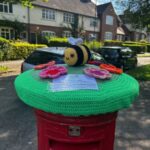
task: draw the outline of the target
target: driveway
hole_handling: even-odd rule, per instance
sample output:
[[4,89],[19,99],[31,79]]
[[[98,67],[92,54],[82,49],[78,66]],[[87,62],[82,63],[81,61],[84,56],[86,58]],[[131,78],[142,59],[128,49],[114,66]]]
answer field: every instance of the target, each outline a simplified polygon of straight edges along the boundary
[[[26,105],[19,100],[16,94],[13,83],[16,77],[11,74],[11,76],[6,76],[0,77],[0,150],[37,150],[37,141],[36,120],[32,108]],[[150,96],[150,82],[140,82],[141,90],[139,98],[135,102],[131,108],[124,110],[120,111],[118,117],[117,122],[116,133],[115,150],[150,150],[150,117],[149,119],[150,113],[150,104],[149,100]]]

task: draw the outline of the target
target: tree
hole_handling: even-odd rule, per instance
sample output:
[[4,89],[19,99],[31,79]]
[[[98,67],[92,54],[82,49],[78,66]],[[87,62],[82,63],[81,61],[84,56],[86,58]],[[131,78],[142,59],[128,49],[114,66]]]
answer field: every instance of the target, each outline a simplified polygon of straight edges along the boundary
[[[147,27],[147,29],[150,25],[150,0],[130,0],[126,1],[120,1],[120,5],[124,6],[125,8],[126,6],[126,10],[124,12],[125,22],[132,24],[132,25],[134,28],[138,28],[141,29]],[[118,2],[119,4],[119,1]]]
[[[15,3],[20,3],[24,5],[25,6],[31,7],[32,6],[32,2],[36,0],[0,0],[0,2],[4,2]],[[42,0],[40,1],[47,2],[48,2],[48,0]]]

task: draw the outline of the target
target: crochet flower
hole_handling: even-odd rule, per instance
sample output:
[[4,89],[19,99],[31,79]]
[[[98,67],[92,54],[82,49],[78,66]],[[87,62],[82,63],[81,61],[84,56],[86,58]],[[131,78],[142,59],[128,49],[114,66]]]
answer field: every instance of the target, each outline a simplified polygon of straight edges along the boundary
[[107,70],[96,68],[85,68],[84,71],[84,73],[95,78],[102,79],[108,79],[112,77],[112,76]]
[[41,71],[39,75],[41,78],[56,78],[67,73],[67,69],[63,66],[49,66],[49,67]]
[[57,63],[55,61],[51,61],[45,64],[40,64],[35,66],[34,69],[36,70],[40,70],[45,68],[51,66],[55,65]]

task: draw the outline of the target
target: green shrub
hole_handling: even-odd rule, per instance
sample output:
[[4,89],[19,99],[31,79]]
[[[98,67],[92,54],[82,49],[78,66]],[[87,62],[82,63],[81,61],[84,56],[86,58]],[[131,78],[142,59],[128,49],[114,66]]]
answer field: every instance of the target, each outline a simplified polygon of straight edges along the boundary
[[0,49],[2,49],[9,45],[10,44],[9,40],[8,40],[4,38],[0,37]]
[[0,61],[9,60],[25,59],[27,57],[37,48],[47,47],[47,45],[34,44],[30,44],[26,42],[18,41],[10,41],[3,38],[0,38]]
[[10,48],[7,52],[6,58],[4,59],[9,60],[11,60],[24,59],[28,57],[34,50],[38,48],[47,47],[46,45],[35,44],[23,43],[15,42],[17,43],[11,43],[11,47]]
[[99,51],[100,47],[102,47],[103,44],[102,43],[97,41],[93,41],[89,42],[86,41],[82,44],[84,44],[91,50],[95,51]]
[[1,66],[0,64],[0,73],[2,73],[8,71],[8,67],[6,66]]
[[141,54],[139,53],[147,52],[147,47],[144,43],[144,45],[138,44],[140,45],[136,44],[123,44],[123,46],[131,48],[136,54]]
[[50,38],[48,41],[48,46],[51,47],[67,47],[71,45],[68,43],[68,39],[67,38],[63,38],[53,37],[54,38]]
[[107,40],[105,41],[104,42],[104,46],[122,46],[123,42],[122,41],[112,40]]
[[2,61],[3,60],[4,52],[0,50],[0,61]]
[[[55,46],[60,47],[67,47],[71,45],[70,43],[69,45],[68,38],[64,38],[52,37],[54,38],[50,38],[48,41],[48,46],[51,47],[57,47]],[[86,41],[82,44],[84,44],[90,48],[91,50],[95,50],[99,49],[102,45],[103,44],[97,41],[93,41],[89,42]]]
[[150,44],[147,44],[147,52],[150,52]]

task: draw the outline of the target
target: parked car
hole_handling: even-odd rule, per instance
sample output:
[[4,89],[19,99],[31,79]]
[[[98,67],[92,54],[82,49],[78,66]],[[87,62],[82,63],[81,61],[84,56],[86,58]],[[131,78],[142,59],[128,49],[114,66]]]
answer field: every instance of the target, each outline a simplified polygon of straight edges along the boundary
[[90,64],[97,65],[98,66],[103,63],[107,63],[106,62],[102,56],[98,53],[91,51],[91,58],[89,62],[87,63]]
[[58,47],[60,48],[54,47],[51,47],[47,48],[40,48],[36,50],[28,56],[22,64],[21,68],[21,72],[27,71],[28,70],[34,68],[35,65],[43,64],[48,63],[48,62],[53,60],[56,61],[57,64],[64,64],[64,59],[63,61],[65,47]]
[[100,49],[100,54],[103,56],[107,63],[109,63],[115,65],[117,67],[124,69],[124,70],[134,68],[137,66],[137,57],[135,53],[129,48],[127,47],[105,46]]
[[[47,48],[42,48],[38,49],[29,55],[22,64],[21,68],[21,72],[23,72],[33,68],[36,65],[48,63],[48,62],[53,60],[57,63],[55,64],[64,64],[64,59],[63,61],[64,54],[64,50],[65,52],[66,47],[51,47]],[[103,62],[104,62],[104,61],[100,54],[93,52],[91,52],[92,56],[91,57],[91,61],[92,59],[94,65],[96,63],[99,64]],[[94,60],[96,62],[94,63]]]

